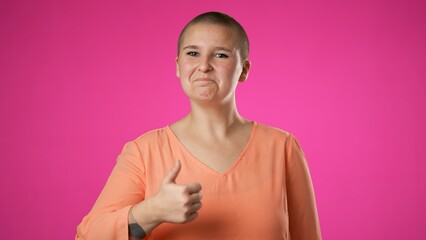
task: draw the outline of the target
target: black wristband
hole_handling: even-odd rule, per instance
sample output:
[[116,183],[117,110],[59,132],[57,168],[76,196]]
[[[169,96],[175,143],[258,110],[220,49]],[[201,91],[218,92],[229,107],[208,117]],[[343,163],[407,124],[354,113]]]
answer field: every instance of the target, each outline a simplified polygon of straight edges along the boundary
[[142,239],[142,238],[146,237],[147,234],[146,233],[140,225],[136,223],[132,223],[128,225],[129,235],[131,237],[138,238]]

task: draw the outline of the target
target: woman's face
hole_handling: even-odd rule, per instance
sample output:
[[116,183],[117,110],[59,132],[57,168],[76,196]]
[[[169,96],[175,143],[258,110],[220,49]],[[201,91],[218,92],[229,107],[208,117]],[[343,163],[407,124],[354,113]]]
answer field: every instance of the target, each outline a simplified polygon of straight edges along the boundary
[[176,60],[177,68],[177,76],[180,78],[183,89],[190,99],[199,102],[217,102],[222,103],[234,100],[235,93],[235,89],[238,82],[246,80],[250,64],[251,63],[247,60],[242,63],[240,53],[238,46],[238,36],[235,30],[231,28],[214,24],[197,23],[189,27],[184,34],[179,55]]

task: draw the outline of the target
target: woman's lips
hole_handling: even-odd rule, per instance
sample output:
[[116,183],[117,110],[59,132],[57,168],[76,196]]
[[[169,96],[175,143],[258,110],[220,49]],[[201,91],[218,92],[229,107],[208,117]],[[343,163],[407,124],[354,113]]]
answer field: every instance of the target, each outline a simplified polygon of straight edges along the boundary
[[214,81],[214,80],[207,78],[198,78],[193,81],[196,81],[206,82],[209,81]]
[[196,79],[192,82],[198,85],[207,85],[215,83],[216,82],[212,79],[206,78],[198,78]]

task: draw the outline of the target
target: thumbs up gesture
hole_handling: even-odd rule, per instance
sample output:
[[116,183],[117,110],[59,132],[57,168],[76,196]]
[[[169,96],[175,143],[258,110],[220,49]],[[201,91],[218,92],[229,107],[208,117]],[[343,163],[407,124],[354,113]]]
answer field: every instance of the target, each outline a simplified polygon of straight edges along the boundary
[[198,210],[202,207],[201,200],[202,197],[201,192],[201,186],[199,183],[181,184],[176,184],[175,181],[181,169],[181,164],[179,159],[175,164],[163,179],[163,180],[156,195],[153,196],[152,203],[157,211],[157,216],[162,222],[181,223],[189,222],[195,219],[198,215]]

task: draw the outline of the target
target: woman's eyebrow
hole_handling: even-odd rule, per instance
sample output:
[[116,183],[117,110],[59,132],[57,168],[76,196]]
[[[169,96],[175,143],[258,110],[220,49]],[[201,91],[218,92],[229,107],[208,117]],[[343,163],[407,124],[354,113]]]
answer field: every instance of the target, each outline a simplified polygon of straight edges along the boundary
[[215,50],[224,51],[228,52],[232,52],[232,50],[224,47],[216,47]]
[[[200,47],[196,45],[187,45],[189,46],[185,46],[181,49],[185,50],[188,49],[200,49]],[[221,51],[232,52],[232,50],[228,48],[224,47],[215,47],[216,52],[217,51]]]
[[199,47],[195,45],[190,45],[186,46],[182,48],[183,50],[188,49],[199,49]]

